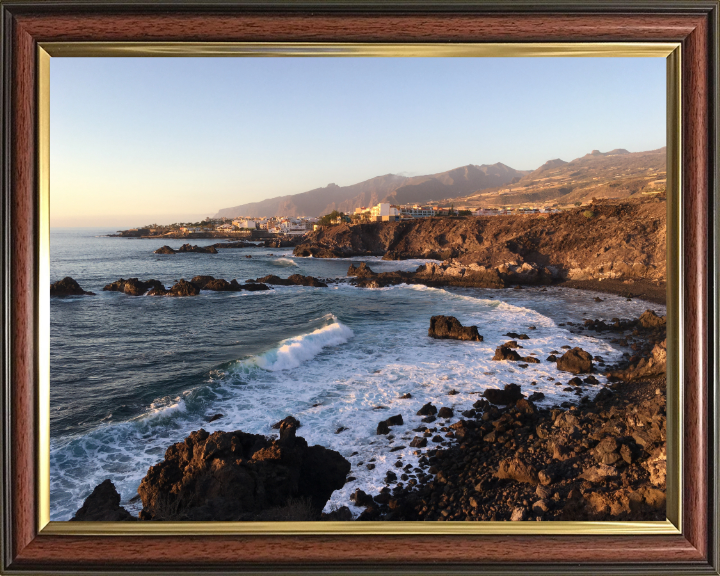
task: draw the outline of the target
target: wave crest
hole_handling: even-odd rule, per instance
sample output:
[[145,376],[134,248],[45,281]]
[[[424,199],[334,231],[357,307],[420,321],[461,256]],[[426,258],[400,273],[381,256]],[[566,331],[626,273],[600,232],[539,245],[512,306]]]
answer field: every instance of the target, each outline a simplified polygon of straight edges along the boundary
[[260,368],[270,371],[277,371],[295,368],[304,362],[311,359],[321,352],[326,347],[337,346],[345,343],[355,335],[350,328],[337,321],[324,327],[307,334],[302,335],[282,341],[280,347],[256,358],[255,362]]

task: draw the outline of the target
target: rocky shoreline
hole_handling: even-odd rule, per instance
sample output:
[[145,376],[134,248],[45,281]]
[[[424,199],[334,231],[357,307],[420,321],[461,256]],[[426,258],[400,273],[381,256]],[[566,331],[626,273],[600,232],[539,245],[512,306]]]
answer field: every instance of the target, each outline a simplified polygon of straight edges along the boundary
[[[385,476],[385,486],[375,495],[357,489],[347,503],[363,510],[356,520],[409,521],[560,520],[661,520],[665,518],[666,432],[666,320],[648,310],[635,320],[588,320],[575,331],[591,331],[631,349],[634,354],[612,366],[578,348],[564,347],[543,361],[557,363],[558,369],[568,374],[568,381],[554,383],[574,392],[579,401],[546,408],[537,407],[544,395],[537,393],[527,396],[517,384],[486,390],[470,408],[457,415],[452,407],[426,404],[417,413],[424,418],[409,443],[417,459],[415,465],[398,460]],[[169,447],[162,462],[150,468],[138,491],[143,507],[139,520],[351,520],[354,514],[345,506],[326,514],[321,511],[333,491],[353,480],[350,463],[337,453],[320,446],[311,447],[295,433],[301,422],[290,416],[272,427],[280,431],[279,439],[240,432],[193,432],[186,440]],[[136,520],[123,507],[111,481],[107,479],[89,496],[74,520]],[[462,326],[454,317],[433,317],[428,334],[433,337],[475,341],[482,338],[476,327]],[[541,361],[514,352],[528,335],[509,332],[506,336],[516,338],[498,347],[494,361]],[[378,422],[377,434],[390,435],[394,426],[403,424],[402,413]],[[604,375],[608,383],[591,399],[590,392],[597,389],[596,373]]]
[[555,214],[508,216],[429,218],[398,222],[380,222],[350,226],[340,225],[314,232],[293,250],[296,256],[322,258],[380,256],[386,260],[423,258],[441,260],[443,264],[428,264],[425,271],[418,269],[417,274],[429,276],[428,281],[457,285],[485,287],[506,287],[512,284],[547,284],[563,281],[615,281],[664,285],[666,277],[666,203],[663,197],[622,200],[599,200],[588,206]]

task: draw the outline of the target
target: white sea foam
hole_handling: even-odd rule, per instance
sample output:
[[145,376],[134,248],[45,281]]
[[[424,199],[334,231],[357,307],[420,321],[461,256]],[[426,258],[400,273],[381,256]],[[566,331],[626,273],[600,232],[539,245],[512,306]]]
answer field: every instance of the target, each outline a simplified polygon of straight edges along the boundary
[[346,343],[354,335],[352,330],[338,321],[308,334],[285,340],[279,348],[268,352],[255,360],[258,366],[266,370],[274,371],[286,370],[298,367],[304,362],[311,359],[327,347],[336,346]]
[[[591,332],[576,333],[557,323],[558,309],[578,322],[580,310],[595,311],[593,299],[586,294],[578,305],[569,305],[553,293],[540,295],[534,291],[457,291],[419,286],[391,286],[375,292],[342,285],[337,288],[352,300],[352,309],[332,308],[309,323],[323,327],[277,343],[271,350],[238,361],[234,366],[213,370],[203,384],[177,398],[161,399],[148,409],[145,417],[122,423],[107,423],[80,437],[53,442],[51,453],[52,520],[68,519],[97,484],[110,476],[122,494],[123,505],[135,510],[129,502],[150,465],[158,463],[169,445],[183,440],[192,430],[236,430],[265,435],[272,434],[271,424],[292,413],[303,424],[298,433],[308,441],[338,451],[351,462],[354,480],[333,494],[325,509],[348,505],[356,515],[361,510],[349,505],[349,496],[357,487],[373,495],[383,486],[387,470],[396,471],[395,461],[416,466],[418,458],[409,445],[422,421],[416,413],[425,402],[454,408],[456,418],[471,406],[486,388],[500,388],[511,382],[520,384],[524,393],[544,392],[543,407],[577,400],[577,395],[563,390],[572,375],[558,371],[555,363],[545,361],[546,355],[564,345],[579,346],[611,363],[621,358],[622,351]],[[462,342],[427,338],[428,317],[437,313],[453,314],[465,325],[477,324],[484,342]],[[541,362],[522,369],[516,363],[491,361],[495,347],[508,340],[507,331],[527,332],[531,339],[519,341],[522,355],[534,354]],[[629,318],[646,305],[617,298],[610,307],[614,314]],[[393,427],[390,437],[375,435],[378,422],[398,413],[403,416],[404,425]],[[280,286],[275,291],[248,294],[274,294],[279,303],[296,291]],[[381,301],[385,314],[378,316],[365,312]],[[601,387],[597,385],[584,387],[591,398]],[[221,412],[223,417],[209,424],[207,416]],[[410,399],[398,398],[409,392]]]
[[298,267],[298,265],[293,259],[285,257],[281,257],[270,261],[274,265],[286,267]]

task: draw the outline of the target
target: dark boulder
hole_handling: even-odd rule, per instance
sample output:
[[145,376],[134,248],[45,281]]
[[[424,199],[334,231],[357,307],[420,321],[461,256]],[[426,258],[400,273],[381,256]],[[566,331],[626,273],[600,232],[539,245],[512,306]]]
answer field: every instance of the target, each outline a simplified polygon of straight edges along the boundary
[[130,278],[126,280],[122,278],[103,287],[103,291],[111,291],[122,292],[128,295],[135,296],[140,296],[144,294],[149,290],[160,289],[164,290],[164,287],[160,281],[152,279],[143,282],[136,278]]
[[558,359],[557,364],[557,368],[560,370],[570,372],[574,374],[587,373],[593,369],[592,355],[578,347],[576,347],[569,350]]
[[84,502],[83,506],[77,511],[71,521],[133,521],[138,519],[130,514],[126,509],[120,506],[121,497],[110,479],[106,479],[94,489]]
[[50,295],[53,296],[89,295],[95,295],[94,293],[83,290],[77,282],[72,277],[66,277],[50,285]]
[[204,275],[199,275],[194,277],[189,281],[200,290],[204,289],[207,284],[216,279],[212,276]]
[[513,361],[521,361],[522,357],[514,350],[505,346],[499,346],[496,350],[492,360],[497,361],[502,361],[506,360]]
[[429,416],[433,415],[437,413],[437,408],[431,403],[426,403],[417,413],[417,415],[422,416]]
[[199,294],[200,290],[196,286],[191,283],[182,279],[174,285],[167,294],[169,296],[180,297],[191,296],[195,296]]
[[154,251],[155,254],[175,254],[176,252],[175,250],[170,247],[166,245],[165,245],[160,248]]
[[[247,291],[260,291],[273,290],[265,284],[261,283],[252,282],[250,283],[246,283],[240,288]],[[235,280],[232,281],[237,283]]]
[[292,426],[296,428],[301,427],[301,422],[297,419],[291,415],[290,415],[285,418],[271,425],[271,429],[280,429],[286,426]]
[[261,435],[249,434],[241,431],[208,433],[202,429],[192,433],[182,442],[172,445],[167,451],[163,461],[149,469],[138,490],[143,502],[142,519],[193,520],[198,521],[213,520],[236,521],[262,518],[263,513],[275,508],[286,506],[294,499],[305,499],[318,515],[334,490],[341,488],[352,466],[338,453],[320,446],[309,446],[303,438],[294,436],[295,426],[286,427],[289,433],[284,436],[281,425],[281,440],[271,440]]
[[454,412],[452,408],[448,407],[441,407],[437,415],[440,418],[446,419],[448,418],[452,418],[454,414]]
[[[211,291],[236,291],[237,289],[233,287],[230,283],[223,279],[215,279],[210,281],[205,285],[204,289]],[[239,290],[239,284],[238,287]]]
[[218,252],[213,246],[203,247],[195,245],[191,246],[188,242],[188,244],[183,244],[176,252],[183,253],[200,253],[217,254]]
[[381,435],[388,434],[390,431],[390,426],[401,425],[404,423],[403,420],[402,415],[398,414],[399,415],[392,416],[385,420],[379,423],[376,430],[376,434]]
[[478,332],[477,326],[469,326],[465,327],[453,316],[431,316],[430,323],[430,327],[428,331],[428,336],[433,338],[442,339],[451,339],[473,341],[483,341],[483,337]]
[[353,264],[351,264],[347,272],[347,276],[355,276],[361,278],[376,275],[364,262],[357,267]]
[[417,437],[414,437],[410,444],[410,447],[417,448],[422,448],[427,446],[427,438],[419,436],[415,436]]
[[270,275],[254,280],[254,282],[275,285],[282,285],[286,286],[295,285],[318,287],[327,287],[326,283],[320,281],[316,278],[311,276],[305,276],[298,274],[294,274],[285,279],[279,277],[275,275]]
[[516,403],[519,400],[523,398],[523,394],[521,392],[521,388],[517,384],[511,383],[505,386],[503,390],[495,389],[491,388],[486,390],[483,395],[490,403],[498,405],[507,405]]

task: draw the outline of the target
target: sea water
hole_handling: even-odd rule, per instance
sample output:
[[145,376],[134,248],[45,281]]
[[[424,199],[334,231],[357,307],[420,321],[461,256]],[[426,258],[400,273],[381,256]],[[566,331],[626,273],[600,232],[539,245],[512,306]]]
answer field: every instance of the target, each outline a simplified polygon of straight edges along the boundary
[[[345,278],[350,263],[366,262],[375,272],[416,269],[424,260],[383,261],[379,258],[323,259],[293,257],[291,250],[274,248],[220,249],[219,254],[153,254],[163,243],[178,249],[183,240],[145,240],[107,237],[112,229],[60,228],[51,230],[51,280],[71,276],[96,296],[51,298],[51,520],[69,520],[97,484],[109,477],[122,495],[122,504],[136,514],[142,503],[130,502],[149,467],[162,460],[166,449],[199,428],[277,435],[270,425],[291,414],[301,421],[298,436],[339,452],[351,462],[353,480],[333,494],[325,510],[347,505],[357,514],[348,497],[357,488],[376,494],[397,460],[415,465],[418,459],[409,445],[422,421],[416,413],[424,403],[452,407],[457,417],[479,399],[483,390],[517,382],[527,396],[535,391],[546,394],[539,406],[551,406],[579,399],[574,393],[562,391],[571,376],[544,359],[553,351],[576,345],[612,364],[628,350],[570,325],[586,318],[638,317],[646,308],[665,315],[664,306],[603,294],[599,303],[592,292],[559,288],[510,290],[434,288],[404,285],[369,290],[334,283],[328,288],[277,286],[272,291],[227,293],[203,291],[197,297],[134,297],[101,289],[118,278],[158,279],[168,287],[178,280],[204,274],[239,282],[273,273],[284,278],[295,273],[325,278]],[[454,315],[465,325],[477,325],[484,342],[436,340],[426,336],[431,315]],[[510,339],[508,332],[526,333],[531,339],[519,341],[522,356],[534,354],[541,362],[521,369],[517,363],[491,361],[495,348]],[[392,427],[390,436],[376,435],[377,423],[399,413],[405,424]],[[592,398],[605,380],[599,375],[600,384],[585,390]],[[192,244],[209,245],[218,240],[192,240]],[[223,416],[209,424],[208,418],[219,413]]]

